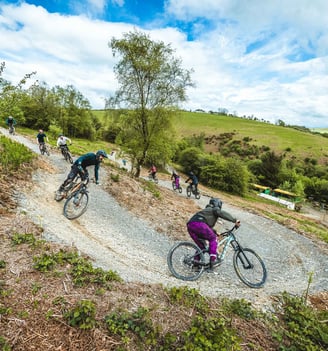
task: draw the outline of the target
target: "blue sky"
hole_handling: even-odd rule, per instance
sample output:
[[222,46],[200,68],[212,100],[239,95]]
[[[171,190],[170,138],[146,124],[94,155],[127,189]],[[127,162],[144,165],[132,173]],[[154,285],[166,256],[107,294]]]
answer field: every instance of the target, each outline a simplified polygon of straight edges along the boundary
[[46,82],[50,87],[72,85],[88,98],[93,108],[103,108],[105,99],[117,90],[117,82],[113,73],[113,67],[117,62],[108,46],[110,40],[136,28],[147,32],[153,40],[165,42],[175,48],[175,56],[181,58],[184,68],[194,70],[192,77],[196,84],[195,88],[188,89],[189,100],[180,107],[192,110],[199,109],[216,111],[225,109],[240,116],[253,116],[275,123],[279,118],[289,124],[303,125],[307,127],[328,127],[328,1],[324,0],[112,0],[0,1],[0,62],[6,62],[6,68],[2,76],[15,84],[27,73],[37,71],[36,79]]

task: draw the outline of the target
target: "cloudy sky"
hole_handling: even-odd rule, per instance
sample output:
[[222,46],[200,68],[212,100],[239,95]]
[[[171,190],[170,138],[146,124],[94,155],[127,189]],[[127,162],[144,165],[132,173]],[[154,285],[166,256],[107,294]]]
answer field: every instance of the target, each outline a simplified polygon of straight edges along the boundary
[[46,82],[49,87],[72,85],[89,100],[93,108],[102,109],[106,98],[116,91],[117,83],[112,70],[118,59],[113,57],[108,43],[112,37],[118,38],[135,28],[147,32],[153,40],[171,44],[175,50],[175,56],[181,58],[184,68],[194,70],[192,77],[197,86],[188,90],[189,100],[181,107],[192,110],[199,109],[216,111],[223,108],[240,116],[254,116],[273,122],[281,119],[287,123],[311,127],[328,127],[328,0],[80,0],[44,0],[6,1],[0,0],[0,62],[7,63],[3,77],[15,84],[27,73],[37,71],[35,79]]

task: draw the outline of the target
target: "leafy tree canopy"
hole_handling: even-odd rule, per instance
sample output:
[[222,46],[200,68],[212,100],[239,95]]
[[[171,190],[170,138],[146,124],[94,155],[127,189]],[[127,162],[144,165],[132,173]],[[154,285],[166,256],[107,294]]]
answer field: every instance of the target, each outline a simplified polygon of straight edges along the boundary
[[179,103],[186,100],[186,88],[193,85],[189,71],[182,68],[181,60],[174,57],[174,52],[170,45],[166,45],[162,42],[154,42],[144,32],[135,31],[124,34],[122,39],[112,38],[109,44],[114,56],[119,56],[120,60],[114,68],[119,87],[114,96],[108,100],[107,106],[120,106],[130,110],[121,114],[121,122],[122,126],[118,138],[122,144],[133,156],[136,169],[136,176],[139,176],[141,167],[150,157],[152,162],[163,161],[170,157],[171,147],[163,147],[168,143],[173,143],[173,131],[171,123],[171,117]]

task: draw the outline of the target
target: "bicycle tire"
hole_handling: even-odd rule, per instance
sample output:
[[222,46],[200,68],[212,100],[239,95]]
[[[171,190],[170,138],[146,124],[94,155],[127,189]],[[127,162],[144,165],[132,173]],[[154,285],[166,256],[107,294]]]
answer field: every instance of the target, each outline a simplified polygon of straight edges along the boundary
[[73,159],[71,154],[70,153],[70,152],[67,153],[68,157],[68,162],[71,164],[73,164]]
[[195,197],[196,199],[200,199],[200,192],[198,191],[196,192],[195,193]]
[[181,195],[182,192],[183,191],[181,186],[180,185],[178,190]]
[[89,197],[87,192],[83,190],[80,190],[68,197],[64,205],[63,211],[66,218],[71,219],[69,220],[75,219],[81,216],[87,209]]
[[174,191],[177,189],[176,186],[175,181],[172,181],[172,187]]
[[187,197],[190,197],[191,195],[191,191],[192,193],[191,188],[191,187],[189,184],[186,189]]
[[[198,279],[204,271],[205,264],[205,260],[204,255],[200,248],[195,244],[191,242],[179,242],[172,247],[169,252],[167,256],[167,261],[168,267],[173,276],[179,279],[186,281],[194,281]],[[194,265],[195,261],[195,256],[199,255],[199,263],[200,261],[199,269],[195,269]]]
[[252,288],[261,288],[265,284],[267,277],[267,271],[265,265],[263,261],[260,257],[254,250],[248,248],[244,248],[235,252],[233,258],[233,265],[236,273],[239,278],[243,283]]

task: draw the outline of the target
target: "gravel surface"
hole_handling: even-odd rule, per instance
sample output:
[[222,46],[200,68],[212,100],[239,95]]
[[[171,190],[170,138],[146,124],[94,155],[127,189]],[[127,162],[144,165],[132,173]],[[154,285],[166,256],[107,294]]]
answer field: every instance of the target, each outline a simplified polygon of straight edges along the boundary
[[[242,225],[238,232],[237,236],[241,244],[256,251],[264,259],[268,272],[268,280],[262,289],[251,289],[240,282],[233,269],[232,260],[232,251],[229,251],[224,262],[217,270],[216,274],[203,274],[197,282],[183,282],[171,276],[166,263],[166,256],[174,242],[163,234],[155,231],[150,224],[120,206],[114,198],[105,191],[101,185],[89,184],[89,207],[85,214],[78,219],[71,221],[63,216],[63,202],[54,202],[54,192],[65,178],[69,170],[70,166],[57,151],[53,151],[50,156],[40,156],[53,167],[53,172],[38,170],[33,174],[33,188],[17,194],[19,201],[19,211],[24,212],[36,223],[43,227],[45,239],[73,246],[90,257],[96,266],[116,271],[126,282],[140,282],[150,284],[160,284],[171,287],[187,285],[191,288],[197,288],[202,294],[210,296],[223,296],[231,298],[244,298],[255,305],[264,306],[270,304],[270,297],[284,291],[294,294],[301,294],[306,290],[309,273],[314,272],[313,282],[310,287],[310,294],[328,290],[328,276],[327,253],[310,240],[272,221],[237,208],[229,204],[225,204],[225,209],[241,220]],[[14,135],[13,139],[24,144],[35,152],[39,153],[37,144],[19,135]],[[106,180],[106,167],[100,167],[100,181]],[[203,195],[198,202],[200,206],[205,206],[209,199]],[[159,186],[171,187],[171,182],[160,181]],[[6,129],[0,129],[3,134],[8,135]],[[231,223],[224,226],[230,227]]]

